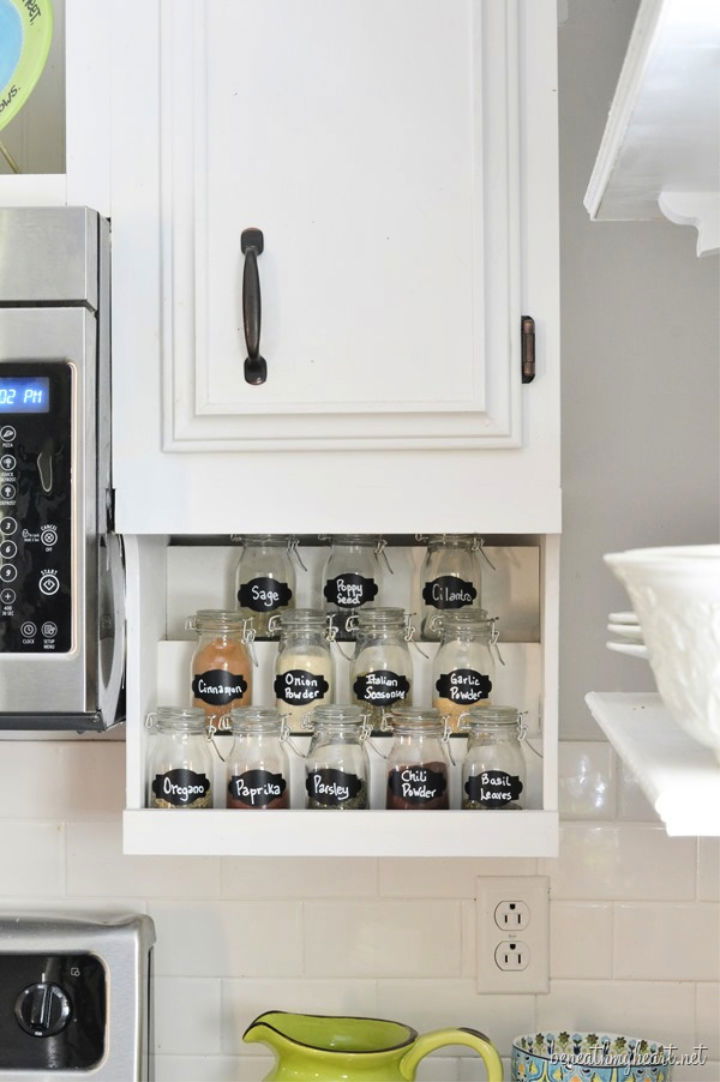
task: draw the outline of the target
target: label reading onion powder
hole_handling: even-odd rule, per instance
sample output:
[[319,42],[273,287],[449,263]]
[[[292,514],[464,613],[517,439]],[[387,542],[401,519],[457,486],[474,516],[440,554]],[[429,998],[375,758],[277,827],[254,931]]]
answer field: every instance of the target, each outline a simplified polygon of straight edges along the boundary
[[315,674],[305,670],[294,669],[277,675],[274,682],[274,691],[277,698],[291,705],[304,705],[324,697],[329,691],[329,682],[320,674]]

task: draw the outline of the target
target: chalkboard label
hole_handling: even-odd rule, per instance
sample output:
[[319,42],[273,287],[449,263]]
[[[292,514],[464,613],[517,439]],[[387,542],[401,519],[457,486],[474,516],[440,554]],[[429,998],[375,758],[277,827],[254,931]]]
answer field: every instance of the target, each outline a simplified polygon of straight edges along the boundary
[[519,777],[503,771],[489,770],[477,774],[468,778],[464,787],[468,799],[464,802],[486,808],[501,808],[517,801],[523,790],[523,785]]
[[273,804],[277,806],[287,806],[286,792],[287,783],[284,777],[280,774],[261,769],[253,769],[231,777],[228,784],[228,792],[231,805],[252,808],[265,808]]
[[210,781],[206,775],[186,769],[173,769],[165,773],[156,775],[152,783],[152,790],[156,803],[168,805],[175,807],[188,807],[198,804],[207,805],[211,786]]
[[411,687],[406,677],[388,670],[378,670],[357,677],[353,685],[354,694],[360,700],[376,706],[387,707],[405,699],[409,693]]
[[258,577],[240,585],[237,595],[238,601],[242,607],[260,613],[270,612],[288,606],[293,594],[288,584],[269,577]]
[[315,770],[309,770],[306,776],[306,790],[311,804],[327,807],[338,807],[355,800],[361,793],[364,787],[362,780],[357,775],[348,773],[332,768],[322,768]]
[[449,610],[459,609],[471,605],[477,597],[477,590],[473,583],[454,576],[445,575],[425,583],[423,590],[423,599],[428,606],[443,610]]
[[391,803],[395,807],[421,807],[427,805],[434,805],[444,798],[447,788],[447,775],[445,771],[437,771],[426,765],[418,764],[392,769],[388,775],[388,790]]
[[435,685],[440,697],[461,704],[472,704],[488,698],[492,689],[492,683],[489,677],[476,670],[460,668],[440,675]]
[[305,670],[289,670],[276,676],[274,683],[274,689],[276,698],[285,702],[290,705],[304,705],[323,698],[330,690],[329,682],[320,674],[314,674]]
[[194,697],[208,704],[217,706],[226,705],[237,700],[242,700],[248,689],[248,682],[242,674],[234,674],[224,670],[214,669],[195,675],[192,681],[192,690]]
[[378,592],[378,586],[374,579],[365,577],[356,573],[349,573],[340,575],[326,581],[323,592],[326,600],[342,609],[356,609],[374,600]]

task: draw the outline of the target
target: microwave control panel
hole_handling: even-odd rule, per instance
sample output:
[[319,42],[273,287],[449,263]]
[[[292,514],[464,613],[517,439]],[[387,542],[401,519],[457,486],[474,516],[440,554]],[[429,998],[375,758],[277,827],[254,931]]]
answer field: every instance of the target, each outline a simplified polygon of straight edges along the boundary
[[73,643],[71,576],[72,550],[72,369],[65,362],[7,363],[0,364],[0,653],[47,654],[70,652]]

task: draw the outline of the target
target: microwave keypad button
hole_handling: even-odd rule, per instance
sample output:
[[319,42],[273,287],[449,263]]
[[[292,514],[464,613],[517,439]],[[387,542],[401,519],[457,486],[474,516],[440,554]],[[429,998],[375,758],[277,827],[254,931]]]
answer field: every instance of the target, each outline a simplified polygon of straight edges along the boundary
[[8,516],[0,519],[0,532],[6,535],[13,535],[17,530],[17,521],[12,517]]
[[9,482],[7,482],[0,485],[0,499],[7,501],[13,501],[16,497],[17,493],[17,489],[15,485]]
[[58,539],[57,531],[53,528],[45,528],[41,534],[41,541],[44,546],[48,548],[52,547],[57,543]]
[[32,639],[37,635],[37,627],[32,621],[26,621],[21,626],[20,631],[23,638]]
[[3,471],[12,472],[15,468],[17,464],[16,458],[11,454],[3,454],[0,458],[0,467]]
[[0,603],[6,606],[12,605],[16,599],[16,594],[14,590],[8,587],[0,590]]
[[5,443],[10,443],[14,441],[16,437],[16,429],[11,425],[3,425],[0,429],[0,440]]
[[5,564],[0,567],[0,581],[7,583],[13,582],[17,577],[17,568],[11,564]]
[[[40,592],[46,596],[52,596],[58,592],[60,587],[59,578],[55,572],[46,572],[41,575],[39,582],[39,586]],[[2,577],[2,570],[0,567],[0,577]]]
[[55,638],[58,634],[58,625],[51,621],[47,621],[42,624],[41,632],[44,637],[50,639]]
[[53,489],[53,455],[49,450],[44,449],[37,455],[37,467],[42,489],[45,494],[51,494]]
[[6,540],[1,542],[0,543],[0,555],[3,559],[12,560],[17,554],[18,549],[16,543],[10,540]]

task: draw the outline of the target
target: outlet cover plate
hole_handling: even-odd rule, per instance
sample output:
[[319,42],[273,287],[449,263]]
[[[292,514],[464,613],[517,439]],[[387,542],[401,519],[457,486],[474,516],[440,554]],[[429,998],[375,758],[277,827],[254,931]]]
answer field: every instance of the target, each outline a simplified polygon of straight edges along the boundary
[[[481,877],[476,880],[477,959],[477,990],[479,994],[547,993],[549,989],[549,879],[545,876],[521,876],[517,877]],[[526,968],[519,970],[501,970],[497,964],[495,954],[500,942],[522,942],[529,953],[529,962]],[[515,932],[499,928],[496,919],[496,910],[501,903],[510,901],[523,902],[530,915],[529,923]]]

